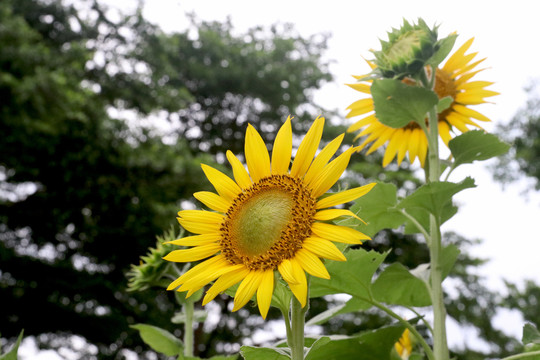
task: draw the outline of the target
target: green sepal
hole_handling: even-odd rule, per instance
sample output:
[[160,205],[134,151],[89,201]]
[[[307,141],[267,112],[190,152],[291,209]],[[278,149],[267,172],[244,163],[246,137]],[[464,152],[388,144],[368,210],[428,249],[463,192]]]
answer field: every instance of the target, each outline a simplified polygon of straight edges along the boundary
[[450,140],[449,147],[455,160],[454,159],[453,168],[454,168],[462,164],[471,163],[476,160],[485,160],[505,154],[509,150],[510,145],[502,141],[495,135],[487,133],[482,130],[471,130],[460,135]]
[[454,45],[457,38],[457,34],[451,34],[444,38],[437,41],[438,50],[434,53],[432,57],[426,63],[430,65],[434,68],[437,68],[438,65],[443,62],[448,55],[451,51]]
[[288,354],[288,348],[284,348],[272,347],[273,348],[266,347],[262,347],[242,346],[240,349],[240,353],[242,357],[246,360],[290,360],[290,356]]
[[143,324],[130,325],[131,328],[138,330],[143,341],[154,350],[167,356],[173,356],[182,354],[184,350],[184,346],[182,341],[166,330],[152,325]]
[[0,360],[17,360],[18,356],[17,357],[18,349],[23,338],[24,330],[21,330],[16,342],[10,350],[4,354],[0,355]]
[[431,90],[421,87],[408,85],[398,80],[390,79],[383,79],[379,80],[374,80],[370,90],[373,98],[375,113],[379,121],[385,125],[394,128],[402,128],[413,122],[420,123],[425,121],[428,111],[438,104],[439,100],[437,95]]

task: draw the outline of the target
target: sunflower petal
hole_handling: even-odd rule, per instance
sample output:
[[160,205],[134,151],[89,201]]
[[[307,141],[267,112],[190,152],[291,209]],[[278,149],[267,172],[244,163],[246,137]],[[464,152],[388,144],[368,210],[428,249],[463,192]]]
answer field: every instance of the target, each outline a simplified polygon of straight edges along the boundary
[[272,151],[271,172],[278,175],[286,174],[289,168],[291,160],[292,148],[292,138],[291,117],[289,116],[278,132],[275,139]]
[[219,213],[202,210],[182,210],[177,213],[179,217],[186,221],[194,222],[207,223],[221,223],[225,217]]
[[208,290],[205,296],[204,296],[202,304],[205,305],[212,300],[219,294],[224,291],[233,286],[242,280],[248,275],[249,271],[246,267],[241,267],[225,274],[220,277]]
[[292,177],[302,178],[305,174],[311,164],[311,163],[319,145],[322,135],[325,119],[322,117],[318,117],[314,122],[302,141],[299,147],[294,160],[290,173]]
[[182,218],[178,217],[177,219],[180,225],[185,229],[190,232],[194,234],[209,234],[218,233],[220,228],[220,223],[202,223],[187,221]]
[[377,121],[375,114],[371,114],[371,115],[365,117],[349,126],[349,127],[346,132],[354,132],[365,126],[369,125]]
[[297,283],[289,283],[289,287],[295,296],[302,306],[302,308],[306,306],[307,300],[307,280],[303,269],[296,258],[293,258],[289,261],[291,262],[293,273],[296,280],[297,278]]
[[341,134],[324,147],[314,160],[312,164],[306,174],[304,178],[304,182],[309,185],[313,180],[321,171],[338,149],[344,137],[344,134]]
[[336,182],[341,176],[345,170],[349,162],[351,156],[355,149],[351,147],[323,168],[323,169],[317,178],[314,179],[311,186],[312,188],[312,197],[317,198],[329,190]]
[[248,303],[251,299],[257,290],[263,278],[264,272],[258,271],[250,271],[249,273],[240,284],[235,294],[233,312],[238,310]]
[[163,258],[168,261],[177,262],[191,262],[200,260],[208,257],[218,252],[221,248],[219,243],[211,243],[204,245],[198,246],[188,249],[179,250],[175,250],[170,253]]
[[184,246],[197,246],[209,244],[217,241],[221,238],[221,234],[217,233],[207,234],[202,235],[190,236],[178,239],[171,241],[165,242],[165,244],[170,244]]
[[249,123],[246,133],[245,146],[245,154],[247,165],[253,181],[256,182],[265,177],[270,176],[270,160],[266,146],[263,139],[254,127]]
[[303,247],[318,256],[324,258],[332,260],[341,261],[346,261],[345,257],[342,253],[331,241],[323,239],[318,237],[312,236],[313,237],[306,238],[303,243]]
[[348,227],[341,226],[330,224],[315,222],[312,226],[312,230],[315,235],[324,239],[336,242],[351,244],[361,244],[363,240],[370,240],[370,237],[358,231]]
[[226,156],[233,170],[233,175],[238,185],[243,189],[247,189],[253,184],[248,173],[244,166],[232,152],[229,149],[226,153]]
[[227,212],[228,208],[230,207],[230,203],[220,196],[212,192],[206,191],[201,191],[193,194],[194,197],[210,209],[224,213]]
[[241,192],[241,188],[231,179],[229,177],[218,170],[204,164],[200,164],[205,174],[208,179],[212,184],[220,196],[222,196],[225,200],[230,202]]
[[316,255],[305,249],[300,249],[295,253],[295,258],[300,264],[305,271],[314,276],[325,279],[330,279],[330,276],[326,268],[319,258]]
[[274,289],[274,271],[272,269],[264,271],[261,282],[257,291],[257,302],[261,315],[265,320],[267,315],[271,302]]
[[357,199],[363,196],[369,192],[377,183],[370,183],[370,184],[355,188],[347,190],[331,195],[320,200],[316,204],[316,209],[321,209],[331,207],[349,202]]
[[295,279],[293,270],[292,265],[289,259],[284,259],[278,266],[278,270],[282,277],[287,283],[292,284],[298,284],[299,280]]
[[346,118],[350,118],[356,116],[365,114],[370,112],[374,110],[374,106],[373,99],[371,98],[364,98],[366,99],[361,99],[357,101],[356,101],[347,107],[348,110],[350,110],[348,114],[347,113]]
[[353,217],[357,219],[362,221],[358,216],[351,211],[346,209],[328,209],[326,210],[319,211],[315,214],[314,218],[315,220],[324,221],[332,220],[342,216],[346,216]]
[[171,290],[179,286],[185,282],[189,278],[196,275],[199,272],[207,268],[211,268],[217,264],[219,265],[225,259],[223,255],[217,255],[196,265],[183,274],[169,285],[166,290]]
[[455,111],[467,117],[474,118],[481,121],[490,122],[491,120],[482,114],[474,110],[459,104],[454,104],[452,107]]

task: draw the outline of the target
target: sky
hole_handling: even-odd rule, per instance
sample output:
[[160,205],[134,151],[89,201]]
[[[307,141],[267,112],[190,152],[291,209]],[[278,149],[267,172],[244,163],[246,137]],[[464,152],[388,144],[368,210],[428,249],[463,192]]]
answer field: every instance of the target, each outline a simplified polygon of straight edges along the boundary
[[[535,0],[502,1],[498,0],[408,1],[392,0],[370,1],[344,1],[292,0],[256,1],[147,0],[143,14],[151,21],[158,24],[167,32],[183,30],[189,25],[184,13],[195,13],[199,19],[223,21],[229,16],[234,27],[240,34],[252,26],[280,23],[293,23],[297,31],[304,37],[325,32],[331,35],[325,57],[333,62],[329,69],[336,79],[314,94],[315,102],[323,108],[340,110],[343,120],[346,106],[359,98],[356,92],[343,84],[353,82],[351,75],[366,74],[369,70],[362,58],[371,58],[370,49],[380,49],[379,38],[386,39],[386,32],[402,24],[403,18],[414,22],[419,16],[429,24],[440,24],[439,33],[441,37],[455,31],[459,34],[455,49],[471,37],[476,37],[470,51],[479,51],[477,58],[488,57],[483,65],[489,68],[478,75],[476,79],[496,82],[489,88],[502,94],[492,99],[493,103],[474,107],[494,121],[484,127],[490,132],[498,124],[509,123],[519,108],[523,107],[527,98],[524,88],[533,79],[540,79],[540,56],[538,15],[540,11],[540,2]],[[454,197],[461,211],[444,226],[442,231],[455,231],[469,238],[483,239],[482,244],[471,249],[471,254],[491,260],[479,270],[487,279],[489,287],[502,290],[503,279],[522,284],[525,279],[533,279],[540,283],[538,259],[540,244],[536,226],[540,216],[540,194],[532,192],[522,194],[527,186],[527,180],[504,187],[494,181],[482,162],[457,168],[450,181],[459,181],[469,175],[476,180],[477,188],[466,190]],[[495,320],[496,326],[519,338],[523,324],[514,313],[502,313]],[[463,335],[455,324],[450,323],[450,344],[462,347],[470,334]],[[109,1],[122,9],[134,8],[138,2],[134,0]],[[27,346],[28,358],[39,358]],[[50,355],[39,359],[60,359]]]

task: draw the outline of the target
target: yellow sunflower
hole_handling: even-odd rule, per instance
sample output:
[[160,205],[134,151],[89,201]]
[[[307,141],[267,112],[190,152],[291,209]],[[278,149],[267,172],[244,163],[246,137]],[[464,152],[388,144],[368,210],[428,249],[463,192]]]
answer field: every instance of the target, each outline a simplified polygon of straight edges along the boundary
[[232,152],[228,151],[226,155],[233,171],[234,180],[214,168],[203,164],[201,168],[218,193],[199,191],[193,195],[211,210],[183,210],[178,213],[178,220],[185,229],[196,235],[176,240],[171,243],[192,248],[172,251],[164,259],[175,262],[193,262],[208,258],[192,268],[169,285],[168,290],[187,291],[188,296],[215,280],[203,299],[203,305],[214,299],[217,295],[240,282],[234,298],[234,312],[244,306],[255,294],[261,315],[265,318],[269,309],[274,289],[275,276],[279,273],[304,308],[307,300],[307,281],[305,273],[325,279],[330,277],[320,257],[345,262],[345,258],[333,242],[357,244],[370,238],[359,231],[326,222],[342,216],[358,217],[349,210],[328,208],[349,202],[366,194],[375,184],[370,184],[322,197],[338,180],[346,168],[355,149],[351,147],[330,161],[340,146],[344,135],[339,136],[323,148],[315,158],[323,131],[324,118],[317,118],[300,144],[291,168],[292,138],[291,120],[289,117],[277,133],[270,158],[265,143],[253,126],[248,125],[245,142],[245,158],[249,172]]
[[398,354],[402,360],[407,360],[411,354],[412,352],[412,344],[410,336],[410,332],[409,329],[405,329],[402,335],[399,340],[395,344],[395,348]]
[[[443,67],[436,69],[435,91],[439,98],[452,97],[453,101],[450,107],[438,115],[440,137],[447,146],[456,130],[462,133],[469,130],[468,126],[482,128],[474,119],[481,121],[490,121],[487,117],[468,106],[486,103],[485,98],[497,95],[499,93],[485,89],[494,83],[485,81],[470,81],[476,74],[484,69],[474,70],[485,58],[477,61],[473,61],[477,53],[465,54],[475,38],[471,38],[466,42],[448,59]],[[414,121],[401,128],[391,128],[379,122],[374,113],[373,99],[369,97],[358,100],[348,107],[347,119],[362,115],[367,115],[349,127],[347,132],[354,132],[363,128],[354,139],[367,136],[359,148],[359,151],[371,143],[371,145],[367,153],[371,153],[387,142],[387,146],[383,160],[383,166],[387,166],[397,155],[397,164],[401,164],[407,152],[411,163],[418,158],[423,168],[428,146],[427,138],[422,129]],[[361,81],[367,76],[355,76],[361,82],[348,85],[356,90],[369,95],[371,94],[371,81]],[[412,85],[415,81],[406,77],[403,81]],[[368,61],[371,68],[375,68],[374,64]]]

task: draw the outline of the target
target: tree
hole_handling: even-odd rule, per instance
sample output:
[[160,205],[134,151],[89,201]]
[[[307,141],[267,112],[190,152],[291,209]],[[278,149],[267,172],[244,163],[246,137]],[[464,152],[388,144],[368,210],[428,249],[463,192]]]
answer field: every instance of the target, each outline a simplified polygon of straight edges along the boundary
[[[156,26],[148,23],[139,12],[114,18],[108,9],[94,0],[67,6],[63,1],[7,0],[0,3],[0,94],[2,101],[0,112],[0,154],[0,285],[2,336],[15,336],[24,327],[26,335],[47,335],[38,338],[50,347],[67,346],[69,334],[77,334],[98,347],[100,358],[115,357],[122,348],[134,348],[142,343],[127,326],[138,321],[165,326],[174,310],[168,292],[126,294],[126,272],[155,241],[155,236],[169,228],[182,201],[190,201],[192,192],[202,190],[200,162],[214,163],[207,150],[238,146],[236,140],[249,121],[253,123],[279,123],[286,114],[309,108],[311,90],[330,78],[321,59],[326,44],[309,42],[294,34],[292,28],[273,29],[270,33],[258,28],[245,35],[233,36],[230,24],[210,24],[193,21],[191,29],[200,29],[197,39],[189,38],[188,33],[165,34]],[[168,126],[160,128],[151,122],[162,117],[170,119]]]

